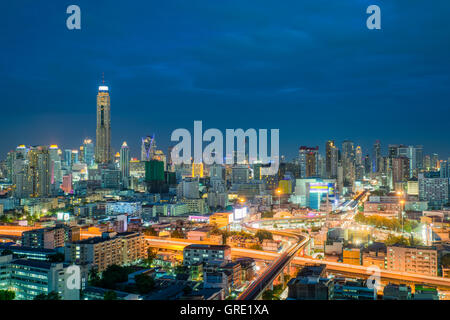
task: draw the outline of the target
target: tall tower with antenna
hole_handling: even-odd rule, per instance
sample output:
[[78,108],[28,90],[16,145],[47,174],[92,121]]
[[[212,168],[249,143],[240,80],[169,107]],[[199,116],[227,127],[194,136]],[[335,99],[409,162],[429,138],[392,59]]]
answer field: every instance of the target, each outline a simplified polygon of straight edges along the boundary
[[102,74],[102,84],[103,85],[99,86],[97,97],[97,118],[96,135],[95,158],[96,163],[101,164],[106,164],[112,162],[111,149],[111,132],[110,109],[110,102],[109,87],[105,85],[104,74]]

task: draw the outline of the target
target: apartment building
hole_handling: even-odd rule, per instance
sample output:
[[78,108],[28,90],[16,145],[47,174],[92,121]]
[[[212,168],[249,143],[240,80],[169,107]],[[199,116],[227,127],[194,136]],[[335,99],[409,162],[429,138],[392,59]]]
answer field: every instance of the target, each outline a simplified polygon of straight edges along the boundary
[[65,233],[63,228],[42,228],[23,232],[22,237],[22,245],[26,247],[41,248],[50,249],[54,249],[58,247],[64,247],[65,239]]
[[438,265],[437,262],[437,251],[435,247],[419,246],[414,246],[395,245],[387,247],[387,270],[394,271],[414,273],[432,276],[437,276]]
[[81,265],[87,265],[89,268],[94,267],[101,273],[111,265],[121,265],[131,263],[137,260],[147,257],[147,246],[144,235],[137,232],[126,232],[124,233],[104,232],[101,237],[96,237],[70,243],[65,247],[65,257],[66,261]]

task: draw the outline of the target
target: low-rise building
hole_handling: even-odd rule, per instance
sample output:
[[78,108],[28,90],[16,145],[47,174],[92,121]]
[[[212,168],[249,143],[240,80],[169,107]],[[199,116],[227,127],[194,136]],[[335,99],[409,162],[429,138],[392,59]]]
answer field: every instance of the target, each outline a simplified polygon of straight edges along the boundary
[[332,279],[327,278],[326,273],[326,265],[312,265],[304,267],[300,270],[295,278],[290,279],[287,285],[288,287],[288,300],[332,300],[334,295],[334,284]]
[[410,300],[412,296],[411,293],[411,287],[408,286],[403,284],[400,285],[396,284],[392,284],[390,283],[384,287],[383,294],[383,300]]
[[357,280],[353,281],[336,279],[334,283],[334,300],[376,300],[377,296],[377,292],[375,288],[368,286],[366,280]]
[[221,262],[226,262],[231,261],[231,250],[230,246],[226,245],[211,245],[194,244],[186,246],[183,250],[183,263],[186,267],[193,264],[202,263],[207,265],[218,261]]
[[414,246],[395,245],[387,247],[387,270],[394,271],[414,273],[432,276],[437,276],[438,267],[437,258],[437,251],[435,247],[421,246]]

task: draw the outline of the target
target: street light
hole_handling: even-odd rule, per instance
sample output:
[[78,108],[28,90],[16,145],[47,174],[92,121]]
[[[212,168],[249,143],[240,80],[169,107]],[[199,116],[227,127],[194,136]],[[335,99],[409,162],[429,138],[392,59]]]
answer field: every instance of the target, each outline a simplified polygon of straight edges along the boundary
[[280,188],[279,189],[278,187],[277,192],[279,196],[279,208],[281,208],[281,194],[282,192]]

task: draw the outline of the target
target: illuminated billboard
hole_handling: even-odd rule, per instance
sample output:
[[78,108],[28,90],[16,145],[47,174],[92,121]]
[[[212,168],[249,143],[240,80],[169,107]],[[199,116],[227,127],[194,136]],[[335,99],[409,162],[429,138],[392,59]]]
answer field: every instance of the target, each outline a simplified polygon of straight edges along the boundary
[[238,221],[243,219],[247,216],[248,212],[248,208],[247,207],[243,207],[241,208],[235,208],[234,210],[233,219],[234,221]]
[[310,183],[309,186],[309,192],[312,193],[327,194],[327,192],[329,196],[334,196],[335,192],[335,188],[334,183],[327,183],[321,182],[318,182],[314,183]]
[[60,212],[58,212],[57,215],[57,220],[60,221],[69,221],[70,219],[70,213]]

